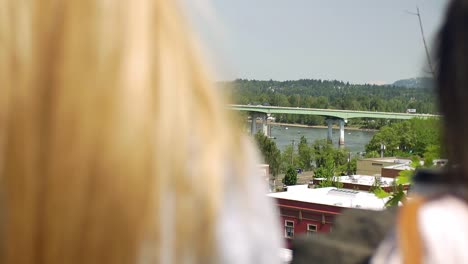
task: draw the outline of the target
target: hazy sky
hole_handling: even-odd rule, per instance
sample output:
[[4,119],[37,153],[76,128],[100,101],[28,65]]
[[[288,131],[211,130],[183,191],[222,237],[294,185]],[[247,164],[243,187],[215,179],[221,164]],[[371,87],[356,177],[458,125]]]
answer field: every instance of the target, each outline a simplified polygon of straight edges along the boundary
[[192,26],[200,39],[205,54],[209,59],[217,80],[229,80],[237,78],[287,80],[304,78],[325,79],[335,79],[357,83],[391,83],[399,79],[423,76],[426,60],[417,17],[409,14],[404,11],[414,11],[419,6],[427,39],[431,47],[445,10],[446,0],[319,0],[182,0],[186,7]]

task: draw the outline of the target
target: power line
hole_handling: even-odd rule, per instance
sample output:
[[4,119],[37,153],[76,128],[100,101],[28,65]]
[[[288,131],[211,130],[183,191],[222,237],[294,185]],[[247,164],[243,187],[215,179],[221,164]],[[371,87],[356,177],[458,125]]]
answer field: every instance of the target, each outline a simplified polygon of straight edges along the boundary
[[430,71],[434,79],[436,78],[435,73],[431,59],[429,51],[427,45],[424,33],[421,16],[420,11],[418,6],[416,6],[416,13],[408,11],[404,11],[407,13],[411,15],[417,16],[419,22],[421,34],[425,50],[427,61],[429,68]]

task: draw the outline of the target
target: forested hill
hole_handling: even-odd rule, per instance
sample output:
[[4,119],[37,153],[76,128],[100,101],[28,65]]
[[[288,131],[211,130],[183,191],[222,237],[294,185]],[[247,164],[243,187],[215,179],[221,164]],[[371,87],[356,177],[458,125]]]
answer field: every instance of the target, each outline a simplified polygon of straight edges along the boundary
[[411,88],[431,88],[434,86],[434,82],[432,78],[424,77],[418,77],[420,78],[415,78],[405,79],[399,80],[393,83],[393,86],[397,86]]
[[408,109],[416,109],[418,113],[436,113],[435,99],[432,88],[411,88],[388,85],[354,84],[347,83],[340,81],[330,81],[309,79],[290,81],[262,81],[254,80],[238,79],[234,81],[218,83],[231,92],[235,103],[240,104],[262,104],[276,106],[340,109],[394,112],[404,112]]

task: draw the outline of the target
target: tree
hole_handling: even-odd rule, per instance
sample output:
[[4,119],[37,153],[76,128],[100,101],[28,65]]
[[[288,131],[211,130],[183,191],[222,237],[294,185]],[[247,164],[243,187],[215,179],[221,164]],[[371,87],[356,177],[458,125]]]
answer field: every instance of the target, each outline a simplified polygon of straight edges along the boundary
[[290,166],[287,170],[284,178],[283,179],[283,183],[289,186],[290,185],[295,185],[297,182],[297,171],[293,168],[295,167]]
[[348,167],[348,171],[347,175],[355,175],[357,171],[357,162],[358,158],[357,157],[353,157],[348,163],[349,164]]
[[366,153],[380,153],[381,149],[381,144],[385,145],[384,156],[399,156],[408,157],[414,155],[424,157],[427,147],[433,145],[440,145],[440,121],[436,119],[413,119],[401,122],[395,122],[381,128],[381,131],[377,132],[366,146]]
[[380,153],[382,145],[382,143],[385,147],[384,156],[392,156],[392,151],[396,150],[399,145],[401,135],[396,134],[395,130],[395,126],[383,126],[372,138],[366,146],[366,152],[370,152],[374,151]]
[[317,168],[322,167],[325,163],[329,155],[332,155],[333,150],[333,146],[325,139],[321,139],[323,140],[316,140],[312,146],[313,153],[315,161],[315,167]]
[[377,151],[373,150],[372,151],[366,152],[365,157],[368,158],[376,158],[380,157],[380,155]]
[[348,170],[348,157],[349,151],[345,148],[336,148],[330,143],[325,139],[321,140],[316,140],[312,146],[313,155],[315,163],[316,168],[319,168],[325,165],[328,160],[332,160],[331,161],[334,167],[334,173],[341,175],[347,174]]
[[330,179],[334,177],[335,175],[335,165],[332,157],[330,156],[325,156],[324,159],[323,163],[314,170],[314,177],[317,178],[323,178]]
[[314,177],[317,178],[322,178],[322,179],[319,185],[321,187],[336,187],[340,188],[344,185],[336,179],[336,174],[342,175],[346,174],[347,170],[351,169],[349,166],[346,155],[347,151],[344,149],[339,149],[333,148],[332,144],[329,143],[325,140],[318,140],[314,142],[313,147],[316,166],[314,170]]
[[260,151],[266,163],[269,164],[271,174],[275,177],[276,177],[279,172],[280,168],[281,155],[280,151],[277,147],[275,142],[260,132],[258,132],[255,136],[255,140]]
[[433,163],[434,159],[442,157],[441,156],[441,150],[439,145],[430,145],[426,147],[426,150],[424,154],[424,167],[425,167],[429,168],[433,166]]
[[281,154],[281,164],[280,168],[282,172],[286,172],[290,166],[296,168],[300,167],[300,161],[299,157],[297,153],[296,154],[292,145],[290,145],[285,148]]
[[332,148],[333,158],[336,169],[335,168],[335,173],[338,175],[348,175],[348,170],[351,170],[350,165],[351,159],[348,163],[348,156],[349,152],[347,149],[343,148]]
[[307,171],[311,169],[312,165],[312,151],[310,147],[307,142],[307,140],[305,136],[301,136],[300,142],[298,146],[298,153],[300,165],[300,167]]

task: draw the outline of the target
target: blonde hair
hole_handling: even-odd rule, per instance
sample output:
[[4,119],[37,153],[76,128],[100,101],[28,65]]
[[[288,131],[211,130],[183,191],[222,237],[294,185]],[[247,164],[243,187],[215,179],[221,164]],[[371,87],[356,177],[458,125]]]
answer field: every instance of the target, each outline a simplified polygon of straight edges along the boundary
[[[236,174],[241,173],[243,147],[240,134],[224,111],[224,101],[207,76],[173,0],[0,0],[0,113],[1,239],[3,263],[134,263],[141,259],[142,249],[152,252],[157,259],[168,253],[173,263],[189,259],[195,263],[216,262],[214,228],[223,192],[222,174],[226,172],[226,162],[231,161]],[[174,206],[171,218],[174,222],[173,241],[165,241],[161,218],[168,213],[166,203]],[[163,243],[172,243],[173,251],[167,252],[161,250]]]

